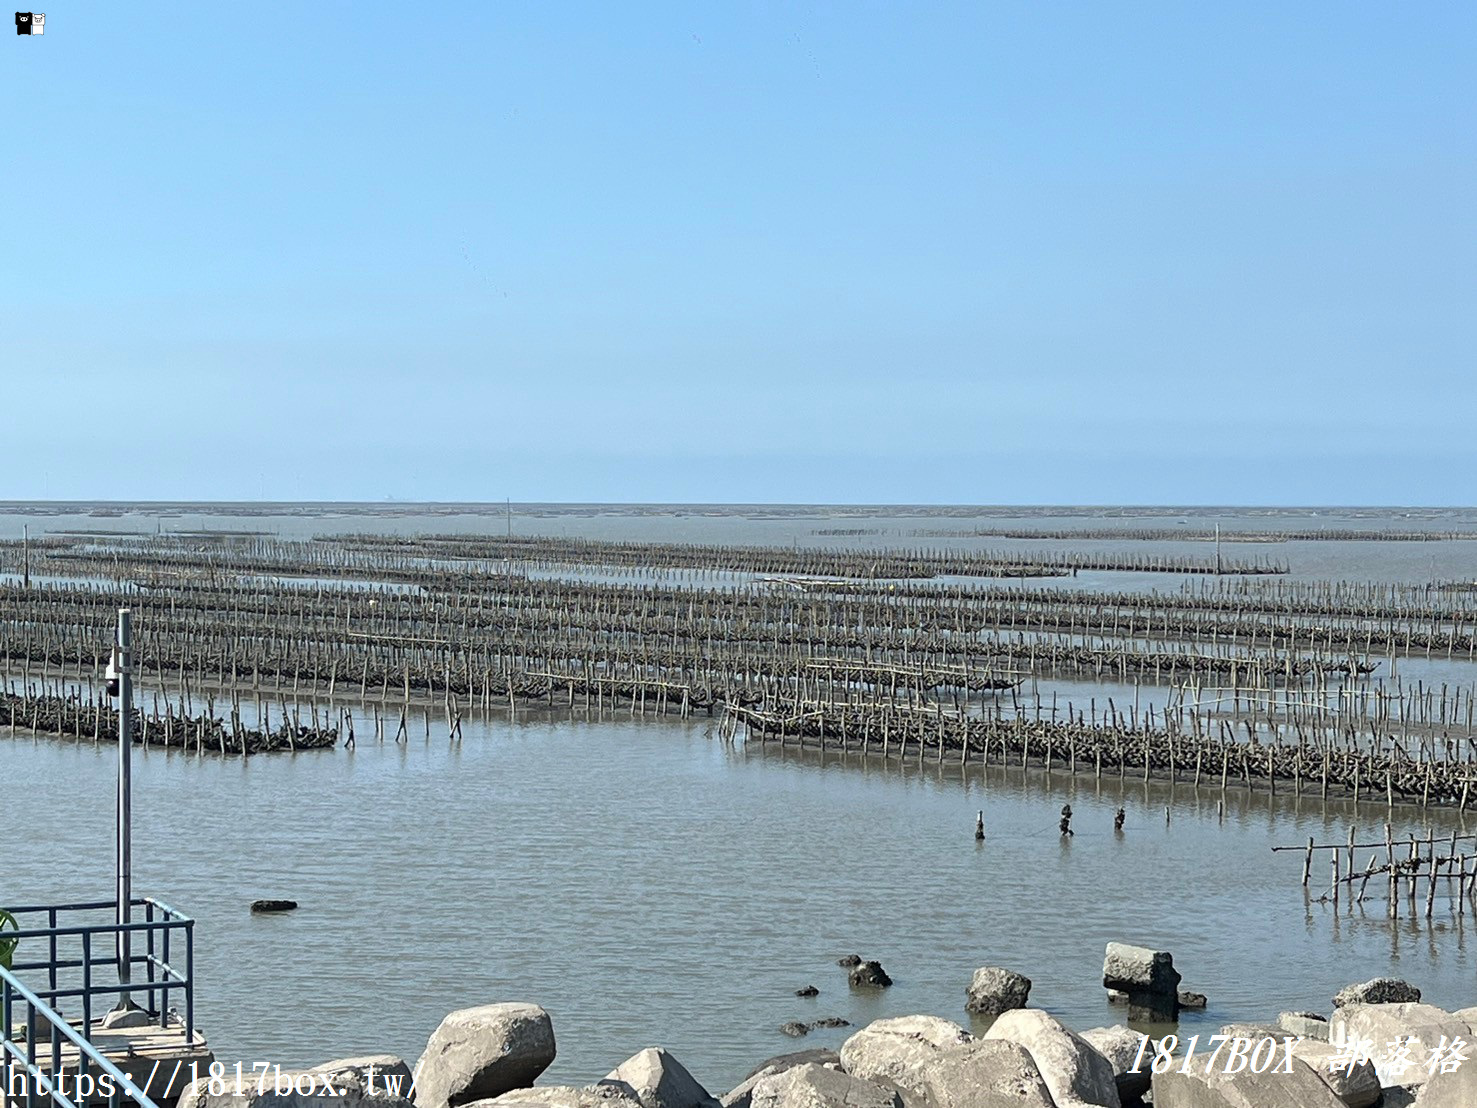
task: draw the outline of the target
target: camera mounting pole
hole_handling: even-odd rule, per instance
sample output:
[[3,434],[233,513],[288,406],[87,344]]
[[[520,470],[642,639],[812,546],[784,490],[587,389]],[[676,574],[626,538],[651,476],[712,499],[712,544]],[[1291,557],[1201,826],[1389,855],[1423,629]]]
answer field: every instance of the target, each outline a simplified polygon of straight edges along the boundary
[[[116,916],[120,929],[117,933],[117,964],[120,986],[131,982],[131,954],[130,933],[122,928],[131,922],[131,841],[132,651],[131,610],[123,607],[118,613],[116,649],[119,708],[118,754],[119,760],[116,831]],[[125,1010],[133,1008],[129,992],[123,991],[117,1008]]]

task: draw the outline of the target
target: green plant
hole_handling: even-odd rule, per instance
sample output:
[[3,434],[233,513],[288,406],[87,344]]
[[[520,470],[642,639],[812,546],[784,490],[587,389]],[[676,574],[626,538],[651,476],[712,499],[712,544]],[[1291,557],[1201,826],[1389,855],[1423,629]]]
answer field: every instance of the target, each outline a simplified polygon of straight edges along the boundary
[[0,966],[9,971],[12,965],[13,954],[18,942],[17,938],[4,936],[5,931],[19,931],[18,922],[12,914],[4,909],[0,909]]

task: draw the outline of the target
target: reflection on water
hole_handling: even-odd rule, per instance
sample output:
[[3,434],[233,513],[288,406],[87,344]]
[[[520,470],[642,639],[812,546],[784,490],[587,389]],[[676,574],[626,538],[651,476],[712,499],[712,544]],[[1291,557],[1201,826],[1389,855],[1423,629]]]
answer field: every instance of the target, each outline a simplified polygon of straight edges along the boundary
[[[1383,807],[1155,782],[875,758],[717,742],[710,723],[585,721],[469,722],[459,747],[414,725],[410,745],[376,744],[362,727],[358,751],[239,762],[152,751],[136,760],[135,887],[198,916],[199,1016],[222,1058],[300,1064],[382,1049],[415,1056],[441,1015],[455,1007],[504,999],[534,999],[552,1011],[561,1049],[550,1079],[591,1081],[644,1045],[667,1045],[712,1089],[726,1089],[762,1058],[797,1047],[776,1030],[784,1021],[838,1015],[854,1022],[923,1010],[965,1022],[964,988],[977,965],[1004,964],[1033,978],[1032,1000],[1080,1028],[1120,1020],[1099,984],[1104,943],[1116,939],[1172,949],[1188,987],[1210,995],[1209,1011],[1185,1014],[1189,1033],[1292,1009],[1325,1010],[1339,986],[1388,972],[1412,979],[1434,1003],[1460,1008],[1474,999],[1465,917],[1442,893],[1433,919],[1388,921],[1383,900],[1335,909],[1300,887],[1301,855],[1270,853],[1270,845],[1344,840],[1353,821],[1364,838],[1383,838]],[[0,879],[0,902],[89,898],[110,887],[113,759],[108,746],[0,737],[0,817],[10,849]],[[884,993],[850,994],[835,958],[853,951],[880,959],[897,983]],[[1467,829],[1456,813],[1397,809],[1395,835]],[[262,896],[291,896],[303,906],[286,917],[250,917],[248,902]],[[1076,836],[1063,841],[1055,823],[1062,803],[1072,803]],[[847,1031],[815,1031],[803,1045],[836,1045]],[[976,810],[985,809],[987,842],[972,839]],[[1111,831],[1120,804],[1128,811],[1124,835]],[[821,996],[797,999],[793,990],[814,983]]]

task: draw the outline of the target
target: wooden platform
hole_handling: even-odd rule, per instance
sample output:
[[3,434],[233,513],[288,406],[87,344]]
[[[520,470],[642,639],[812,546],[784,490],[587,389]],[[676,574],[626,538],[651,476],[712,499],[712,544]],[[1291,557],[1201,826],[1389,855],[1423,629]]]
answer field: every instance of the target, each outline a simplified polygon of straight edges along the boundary
[[[198,1076],[204,1078],[214,1057],[198,1027],[188,1040],[182,1022],[171,1019],[169,1026],[161,1028],[158,1024],[130,1028],[102,1029],[94,1022],[91,1041],[105,1057],[122,1071],[153,1100],[160,1105],[172,1104],[187,1085]],[[62,1041],[59,1055],[60,1067],[70,1084],[64,1091],[71,1095],[70,1082],[79,1069],[79,1051],[71,1042]],[[53,1057],[49,1033],[45,1027],[37,1027],[36,1061],[49,1074],[53,1069]],[[12,1087],[10,1072],[0,1073],[5,1079],[5,1089],[19,1088],[20,1077]],[[23,1098],[5,1100],[6,1104],[25,1105]],[[106,1096],[94,1096],[92,1103],[106,1104]],[[73,1021],[73,1026],[80,1031],[80,1021]],[[38,1098],[38,1104],[45,1102],[45,1098]]]

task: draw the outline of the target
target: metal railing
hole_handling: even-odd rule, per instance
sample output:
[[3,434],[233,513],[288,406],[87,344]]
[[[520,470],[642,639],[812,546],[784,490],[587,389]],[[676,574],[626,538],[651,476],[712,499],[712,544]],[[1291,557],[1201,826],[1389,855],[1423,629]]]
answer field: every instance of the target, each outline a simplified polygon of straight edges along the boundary
[[[183,1031],[183,1044],[194,1043],[193,920],[152,898],[137,898],[131,906],[144,909],[141,922],[72,922],[85,914],[118,910],[114,901],[8,908],[21,929],[3,933],[17,943],[10,970],[0,967],[0,1079],[0,1104],[24,1104],[29,1108],[85,1108],[105,1101],[113,1107],[126,1100],[142,1108],[158,1108],[154,1101],[111,1061],[92,1039],[115,998],[145,1012],[149,1024]],[[63,1071],[64,1043],[75,1049],[74,1070]],[[80,1009],[80,1020],[62,1014],[75,1003]],[[27,957],[44,942],[45,958]],[[182,1017],[170,1004],[184,1004]],[[18,1025],[16,1008],[25,1010]],[[134,954],[136,939],[143,949]]]
[[[4,969],[0,967],[0,988],[7,1031],[0,1043],[0,1074],[4,1079],[4,1089],[0,1093],[0,1104],[25,1104],[27,1108],[89,1108],[101,1099],[111,1108],[119,1108],[125,1099],[142,1108],[159,1108],[154,1101],[61,1016]],[[13,1040],[17,1028],[11,1026],[16,999],[25,1004],[24,1049]],[[46,1059],[37,1056],[37,1017],[49,1027],[49,1050]],[[77,1048],[77,1064],[70,1075],[64,1070],[61,1045],[64,1040]]]

